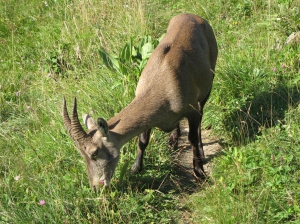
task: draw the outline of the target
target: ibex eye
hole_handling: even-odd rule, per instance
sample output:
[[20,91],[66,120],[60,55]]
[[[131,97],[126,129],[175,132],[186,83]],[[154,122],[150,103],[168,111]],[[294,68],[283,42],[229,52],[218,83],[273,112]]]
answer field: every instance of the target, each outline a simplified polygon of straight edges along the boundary
[[92,159],[96,159],[98,152],[98,150],[97,150],[93,152],[91,156]]

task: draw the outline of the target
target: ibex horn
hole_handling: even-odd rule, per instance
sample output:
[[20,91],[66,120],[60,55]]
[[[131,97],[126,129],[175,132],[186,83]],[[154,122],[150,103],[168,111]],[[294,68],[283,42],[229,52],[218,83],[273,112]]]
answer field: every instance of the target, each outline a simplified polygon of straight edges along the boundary
[[78,118],[77,109],[77,101],[75,96],[74,100],[73,111],[72,110],[71,120],[70,118],[67,110],[65,97],[63,100],[63,118],[64,124],[69,134],[74,141],[80,144],[86,139],[90,138],[84,130],[81,125]]

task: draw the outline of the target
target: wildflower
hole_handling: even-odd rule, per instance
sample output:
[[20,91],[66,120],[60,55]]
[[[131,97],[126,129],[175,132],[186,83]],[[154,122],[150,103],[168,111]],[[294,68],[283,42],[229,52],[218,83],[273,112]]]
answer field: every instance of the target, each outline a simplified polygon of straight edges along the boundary
[[20,175],[18,175],[14,177],[15,181],[18,181],[20,179]]
[[28,108],[24,111],[25,113],[30,112],[28,111],[32,108],[29,106],[26,107]]
[[274,72],[276,72],[276,68],[272,68],[270,69]]
[[281,66],[281,68],[285,68],[287,66],[283,63]]
[[20,95],[20,91],[19,91],[15,93],[17,97],[18,96]]
[[39,204],[42,206],[46,204],[45,200],[40,200]]

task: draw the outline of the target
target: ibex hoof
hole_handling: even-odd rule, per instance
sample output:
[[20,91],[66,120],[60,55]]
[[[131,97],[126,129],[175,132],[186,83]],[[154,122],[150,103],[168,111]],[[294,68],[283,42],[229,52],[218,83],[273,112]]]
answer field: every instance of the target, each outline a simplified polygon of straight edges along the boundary
[[142,170],[142,168],[138,166],[135,166],[135,163],[131,168],[131,173],[134,174],[140,173]]
[[172,132],[169,138],[168,143],[173,149],[177,149],[178,147],[178,140],[181,135],[179,126],[178,124],[178,128]]
[[177,149],[178,147],[178,138],[175,138],[171,135],[168,142],[169,146],[173,148],[173,149]]
[[196,179],[201,180],[205,180],[206,179],[206,175],[204,171],[200,169],[199,170],[195,168],[194,169],[194,177],[195,175]]

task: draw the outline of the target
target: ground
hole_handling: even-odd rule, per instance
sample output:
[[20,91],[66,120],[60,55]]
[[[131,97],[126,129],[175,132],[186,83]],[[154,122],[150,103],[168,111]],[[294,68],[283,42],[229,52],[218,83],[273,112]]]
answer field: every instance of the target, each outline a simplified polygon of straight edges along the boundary
[[[160,182],[159,190],[164,192],[168,192],[169,190],[176,191],[190,194],[200,189],[202,181],[198,181],[195,177],[193,173],[193,153],[187,136],[188,134],[188,125],[186,120],[182,120],[180,124],[181,130],[181,136],[179,140],[178,147],[173,153],[173,166],[172,171],[168,177],[161,183]],[[212,135],[212,131],[203,129],[202,132],[202,141],[204,145],[204,151],[206,159],[206,162],[204,166],[205,172],[209,177],[209,175],[212,169],[212,158],[220,154],[221,152],[221,145],[219,144],[220,140]]]
[[[148,180],[147,177],[142,177],[146,179],[141,179],[141,176],[137,175],[131,175],[132,181],[141,184],[145,186],[144,187],[153,189],[167,194],[171,193],[180,200],[178,208],[181,212],[181,219],[179,223],[194,223],[191,219],[191,214],[186,205],[189,202],[188,197],[194,193],[198,192],[206,186],[207,181],[205,180],[197,180],[193,173],[193,154],[188,139],[188,132],[189,130],[187,120],[183,120],[180,122],[181,136],[179,140],[177,149],[169,148],[170,152],[172,155],[172,166],[165,169],[169,170],[167,175],[162,177]],[[206,159],[206,162],[204,166],[205,172],[208,177],[207,179],[208,180],[213,167],[212,159],[216,156],[220,155],[222,151],[221,149],[220,140],[212,135],[212,130],[202,129],[202,140],[204,147],[204,151]],[[149,185],[144,185],[145,182],[151,183]],[[161,169],[161,166],[156,168]]]
[[[179,142],[178,152],[174,159],[175,164],[178,171],[181,175],[178,175],[177,183],[176,185],[181,187],[182,190],[184,190],[183,194],[180,198],[180,202],[184,205],[186,204],[186,196],[194,192],[195,192],[201,188],[201,182],[197,181],[193,174],[193,166],[192,161],[193,155],[187,136],[189,131],[187,122],[185,120],[180,123],[182,133]],[[220,140],[212,135],[212,130],[202,130],[201,135],[202,133],[202,141],[204,145],[204,151],[206,159],[206,163],[204,166],[205,171],[208,176],[210,175],[213,166],[212,161],[213,158],[221,153],[221,145],[219,144]],[[181,219],[180,223],[186,224],[187,223],[194,223],[191,219],[191,215],[189,211],[183,208],[182,212]]]

